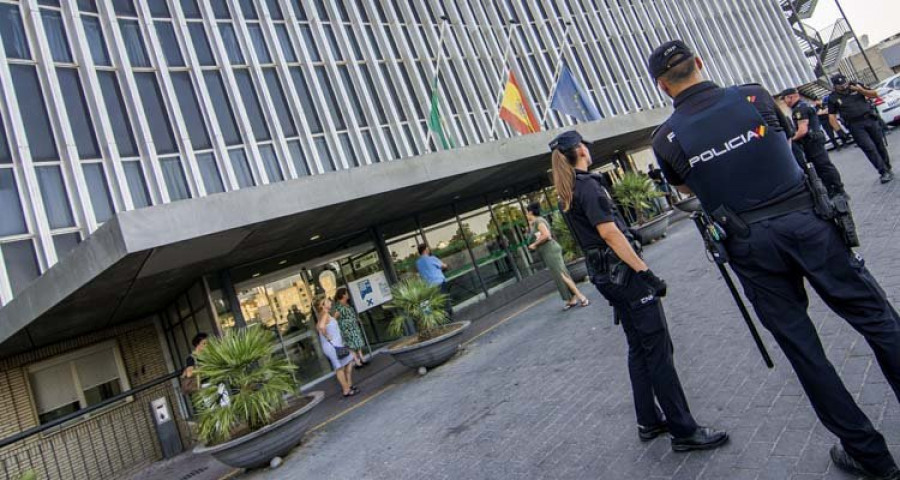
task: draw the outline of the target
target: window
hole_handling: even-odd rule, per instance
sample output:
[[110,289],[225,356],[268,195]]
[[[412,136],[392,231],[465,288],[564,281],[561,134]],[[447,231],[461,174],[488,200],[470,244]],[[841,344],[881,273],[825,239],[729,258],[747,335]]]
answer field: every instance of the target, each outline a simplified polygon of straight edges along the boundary
[[310,174],[299,139],[294,141],[288,142],[288,148],[298,177],[307,176]]
[[184,171],[180,159],[176,158],[160,159],[163,175],[171,201],[183,200],[191,198],[190,191],[186,180]]
[[133,203],[136,208],[146,207],[151,205],[151,200],[140,161],[129,161],[123,162],[123,166],[127,184],[130,191]]
[[271,98],[277,115],[285,136],[290,137],[297,136],[296,127],[291,116],[290,109],[286,97],[279,81],[278,76],[274,68],[265,68],[264,75]]
[[0,170],[0,204],[3,206],[0,210],[0,236],[6,236],[22,234],[27,232],[25,220],[13,170],[9,168],[4,168]]
[[196,156],[196,158],[205,188],[208,194],[224,192],[225,190],[215,159],[212,153],[207,153]]
[[309,25],[300,24],[299,27],[303,36],[304,42],[312,62],[321,62],[321,57],[315,43],[311,29]]
[[205,66],[211,66],[216,64],[202,23],[196,22],[188,23],[188,27],[194,48],[196,52],[199,64]]
[[85,33],[93,61],[96,65],[111,66],[111,62],[105,42],[101,27],[99,18],[92,16],[83,16],[82,21]]
[[7,140],[5,129],[3,125],[2,118],[0,118],[0,165],[4,164],[8,164],[12,163],[11,153],[9,147]]
[[290,39],[286,26],[282,24],[276,24],[275,26],[276,32],[281,49],[286,61],[289,63],[294,63],[298,61]]
[[240,5],[244,18],[248,20],[257,20],[258,16],[256,10],[254,6],[254,0],[240,0]]
[[150,67],[151,65],[141,34],[139,25],[137,21],[119,21],[121,31],[123,40],[128,57],[133,67]]
[[28,375],[29,384],[40,423],[44,424],[65,415],[97,404],[129,389],[123,362],[117,345],[114,341],[110,341],[29,366]]
[[70,68],[58,68],[57,72],[66,109],[67,118],[73,133],[79,155],[82,159],[100,158],[100,153],[94,130],[82,89],[77,70]]
[[83,11],[96,13],[98,12],[95,0],[77,0],[79,10]]
[[284,17],[280,8],[277,0],[266,0],[267,5],[270,16],[275,20],[283,20]]
[[342,150],[342,154],[346,163],[351,166],[360,166],[360,162],[358,157],[354,154],[350,139],[348,133],[342,133],[338,135]]
[[56,250],[57,258],[61,258],[77,246],[77,244],[81,242],[80,234],[76,232],[77,233],[62,234],[53,236],[53,242],[55,250]]
[[75,225],[62,175],[59,166],[36,167],[36,174],[49,224],[52,229],[72,227]]
[[69,63],[73,61],[67,40],[60,11],[50,10],[41,10],[41,16],[42,20],[51,53],[54,61],[58,62]]
[[218,19],[230,19],[230,13],[227,4],[227,0],[211,0],[211,3],[215,18]]
[[178,67],[185,66],[185,62],[177,40],[175,32],[171,23],[166,21],[158,21],[154,23],[168,67]]
[[326,71],[325,67],[316,67],[316,74],[321,88],[324,94],[328,111],[330,112],[336,128],[340,130],[346,129],[346,124],[344,118],[337,101],[333,88]]
[[252,83],[250,73],[246,70],[236,70],[234,74],[241,96],[245,109],[250,120],[254,136],[257,141],[268,140],[271,138],[258,97]]
[[135,78],[140,95],[145,114],[149,124],[152,138],[158,152],[163,154],[176,152],[177,148],[163,101],[154,73],[135,73]]
[[195,19],[201,18],[201,13],[198,4],[196,0],[182,0],[181,3],[182,9],[186,18]]
[[51,126],[42,92],[40,88],[35,66],[14,64],[9,66],[12,76],[13,84],[18,100],[21,113],[32,158],[36,161],[58,160],[58,155]]
[[258,61],[264,64],[272,62],[260,25],[257,23],[252,23],[247,25],[247,26]]
[[114,215],[114,209],[110,195],[106,176],[102,164],[98,163],[83,164],[84,173],[89,195],[97,223],[104,223]]
[[329,149],[327,143],[326,139],[323,137],[316,137],[315,142],[316,147],[320,160],[321,164],[326,172],[331,171],[335,171],[334,163],[332,163]]
[[211,148],[211,141],[204,124],[203,118],[191,81],[189,73],[185,72],[173,72],[171,76],[176,95],[186,124],[191,143],[194,148],[199,150]]
[[291,68],[290,70],[297,94],[299,96],[308,125],[313,134],[322,133],[323,129],[319,117],[312,99],[312,96],[302,70],[299,68]]
[[5,243],[0,246],[4,259],[7,274],[14,296],[18,295],[22,291],[35,279],[40,275],[33,243],[30,239],[16,242]]
[[166,0],[148,0],[148,4],[150,12],[153,17],[170,17],[170,13],[166,4]]
[[263,162],[264,167],[270,183],[280,182],[284,180],[276,153],[271,145],[261,145],[259,149]]
[[132,133],[131,127],[116,77],[116,73],[109,71],[98,71],[97,73],[102,92],[103,92],[104,101],[113,131],[114,136],[120,155],[124,157],[132,157],[138,155],[137,147]]
[[221,23],[219,26],[223,44],[228,55],[229,61],[232,65],[238,65],[246,63],[243,57],[233,26],[229,23]]
[[5,51],[8,58],[30,59],[31,57],[21,16],[18,5],[17,4],[0,4],[0,35],[2,39]]
[[238,182],[239,188],[253,187],[255,184],[252,173],[245,152],[241,149],[238,149],[229,151],[230,158],[235,176]]
[[221,76],[218,71],[205,71],[204,77],[219,124],[222,134],[224,140],[227,145],[233,145],[241,143],[241,139],[232,108],[229,102]]
[[132,0],[112,0],[114,11],[119,15],[133,16],[136,17],[137,13]]

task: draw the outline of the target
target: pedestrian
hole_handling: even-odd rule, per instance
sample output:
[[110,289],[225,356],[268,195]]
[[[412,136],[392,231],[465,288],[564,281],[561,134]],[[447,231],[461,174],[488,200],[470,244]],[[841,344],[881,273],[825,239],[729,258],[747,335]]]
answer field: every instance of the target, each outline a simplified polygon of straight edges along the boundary
[[204,332],[199,332],[191,339],[192,352],[186,357],[184,370],[182,371],[180,384],[182,392],[190,397],[195,392],[201,388],[201,380],[195,371],[196,365],[196,355],[200,353],[206,346],[208,339],[208,335]]
[[439,286],[441,293],[448,297],[445,303],[445,309],[449,320],[452,315],[452,308],[449,296],[450,294],[450,287],[448,282],[444,273],[448,269],[448,265],[432,254],[430,247],[424,243],[418,246],[418,252],[420,256],[416,262],[416,267],[419,274],[426,283],[433,286]]
[[364,354],[365,340],[362,333],[360,323],[357,312],[350,304],[350,297],[349,290],[345,287],[341,287],[336,290],[334,308],[334,315],[338,322],[343,340],[346,342],[346,346],[351,349],[353,355],[356,368],[361,368],[368,365],[369,362],[364,361]]
[[[830,122],[827,104],[821,98],[814,103],[820,124],[828,137],[834,149],[840,150],[849,143],[848,135],[839,122],[838,126],[842,128],[836,131]],[[824,98],[827,100],[827,96]]]
[[816,110],[806,102],[802,101],[796,88],[788,88],[780,94],[786,104],[791,110],[791,117],[795,123],[796,131],[791,140],[802,147],[807,161],[811,163],[831,196],[845,194],[840,174],[829,158],[825,145],[825,135],[822,130]]
[[856,144],[861,148],[872,165],[879,173],[881,183],[889,183],[893,178],[892,169],[884,138],[884,133],[880,119],[869,100],[878,96],[876,91],[872,90],[861,84],[849,81],[844,74],[838,73],[831,78],[835,90],[829,95],[828,109],[831,126],[836,130],[840,129],[837,119],[837,114],[841,117],[847,126]]
[[579,304],[583,307],[589,306],[589,299],[582,294],[573,280],[565,264],[562,248],[557,241],[553,238],[549,223],[540,214],[540,204],[536,202],[529,204],[526,210],[526,218],[529,223],[533,240],[528,246],[529,250],[538,252],[544,264],[550,271],[564,305],[563,310],[566,311]]
[[330,361],[344,398],[356,395],[359,390],[352,384],[352,375],[354,363],[353,357],[343,342],[339,325],[335,318],[330,314],[333,305],[330,299],[324,296],[315,301],[315,309],[317,317],[317,328],[323,353]]
[[560,208],[585,256],[591,282],[610,303],[624,330],[628,346],[628,365],[640,440],[648,441],[668,432],[672,435],[671,448],[678,452],[715,448],[724,444],[729,439],[725,432],[699,426],[692,415],[675,367],[672,344],[660,298],[666,294],[666,284],[652,272],[635,251],[624,233],[627,227],[615,210],[610,193],[601,185],[600,177],[587,171],[592,162],[590,153],[578,131],[567,131],[551,141],[553,181],[559,197]]
[[685,193],[694,192],[707,212],[726,229],[725,246],[732,266],[760,320],[784,351],[820,421],[842,441],[831,449],[832,460],[840,469],[881,479],[900,479],[900,474],[885,441],[853,399],[827,357],[808,312],[808,299],[803,280],[807,280],[826,303],[866,338],[896,396],[900,399],[900,318],[866,267],[862,258],[847,247],[835,223],[818,217],[802,171],[792,157],[786,137],[777,133],[781,125],[772,119],[773,99],[760,85],[723,88],[702,78],[703,63],[682,41],[672,41],[657,47],[648,60],[650,74],[662,91],[674,99],[674,114],[653,133],[652,146],[668,181]]

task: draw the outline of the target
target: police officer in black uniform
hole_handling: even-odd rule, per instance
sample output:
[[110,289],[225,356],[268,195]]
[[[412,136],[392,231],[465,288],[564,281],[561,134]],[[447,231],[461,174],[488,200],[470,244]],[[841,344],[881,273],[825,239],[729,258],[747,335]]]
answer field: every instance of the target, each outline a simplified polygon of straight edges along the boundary
[[820,421],[842,441],[831,449],[831,456],[837,467],[875,478],[900,480],[900,473],[883,437],[856,404],[827,357],[807,310],[808,299],[804,284],[805,278],[832,309],[861,333],[870,345],[890,386],[900,401],[900,318],[859,256],[846,246],[835,223],[818,218],[803,172],[793,158],[784,136],[769,131],[778,128],[771,115],[772,97],[759,85],[723,88],[702,79],[703,64],[682,41],[672,41],[657,48],[648,60],[650,74],[674,101],[675,112],[653,135],[653,149],[669,182],[684,192],[695,192],[706,212],[725,227],[728,235],[725,245],[730,261],[763,325],[771,332],[792,365]]
[[576,130],[561,134],[551,142],[553,177],[564,216],[586,257],[591,281],[611,304],[624,330],[629,348],[628,363],[640,440],[648,441],[668,432],[672,434],[671,447],[676,452],[716,448],[728,440],[727,433],[698,425],[690,412],[673,360],[673,348],[660,298],[666,295],[666,284],[652,273],[633,248],[626,234],[627,226],[615,208],[600,175],[587,173],[592,156]]
[[792,111],[792,118],[795,123],[796,131],[791,140],[802,147],[807,161],[813,164],[815,169],[831,196],[843,194],[844,190],[839,171],[831,161],[825,148],[826,140],[815,108],[800,99],[800,95],[796,88],[788,88],[780,94],[786,104]]
[[855,82],[851,82],[842,74],[838,73],[831,78],[835,89],[829,96],[828,104],[829,118],[831,125],[836,131],[841,128],[836,119],[839,114],[849,130],[855,142],[863,151],[869,160],[879,173],[881,183],[886,183],[894,179],[889,156],[884,141],[884,134],[882,124],[869,99],[877,97],[877,92]]

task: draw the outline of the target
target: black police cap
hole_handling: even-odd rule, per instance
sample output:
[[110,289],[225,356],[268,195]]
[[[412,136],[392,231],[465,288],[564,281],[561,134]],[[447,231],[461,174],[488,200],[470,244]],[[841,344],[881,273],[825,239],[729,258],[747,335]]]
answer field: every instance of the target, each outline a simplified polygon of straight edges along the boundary
[[576,147],[581,144],[588,144],[578,132],[573,130],[560,134],[549,143],[549,147],[551,151],[556,150],[566,151]]
[[787,96],[799,93],[797,89],[795,88],[788,88],[776,95],[776,97],[781,98],[783,98]]
[[847,81],[847,77],[843,74],[841,73],[837,73],[831,77],[831,80],[834,85],[843,85],[848,82]]
[[655,80],[667,72],[672,68],[694,57],[692,50],[682,40],[672,40],[661,45],[655,49],[648,59],[648,70],[651,77]]

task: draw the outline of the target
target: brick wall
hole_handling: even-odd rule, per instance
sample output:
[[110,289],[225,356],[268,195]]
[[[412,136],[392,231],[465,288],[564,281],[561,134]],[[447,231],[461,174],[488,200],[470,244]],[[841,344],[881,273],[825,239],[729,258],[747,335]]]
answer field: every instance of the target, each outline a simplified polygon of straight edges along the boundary
[[[82,478],[99,479],[120,477],[122,472],[161,458],[160,452],[148,405],[151,399],[165,396],[176,419],[185,447],[190,447],[189,431],[178,407],[179,394],[170,381],[134,396],[131,400],[98,412],[85,419],[31,437],[0,450],[0,478],[18,479],[22,472],[34,469],[41,480]],[[0,439],[38,425],[38,420],[27,383],[27,365],[109,340],[117,341],[131,389],[169,373],[153,317],[69,340],[64,342],[0,360]]]

